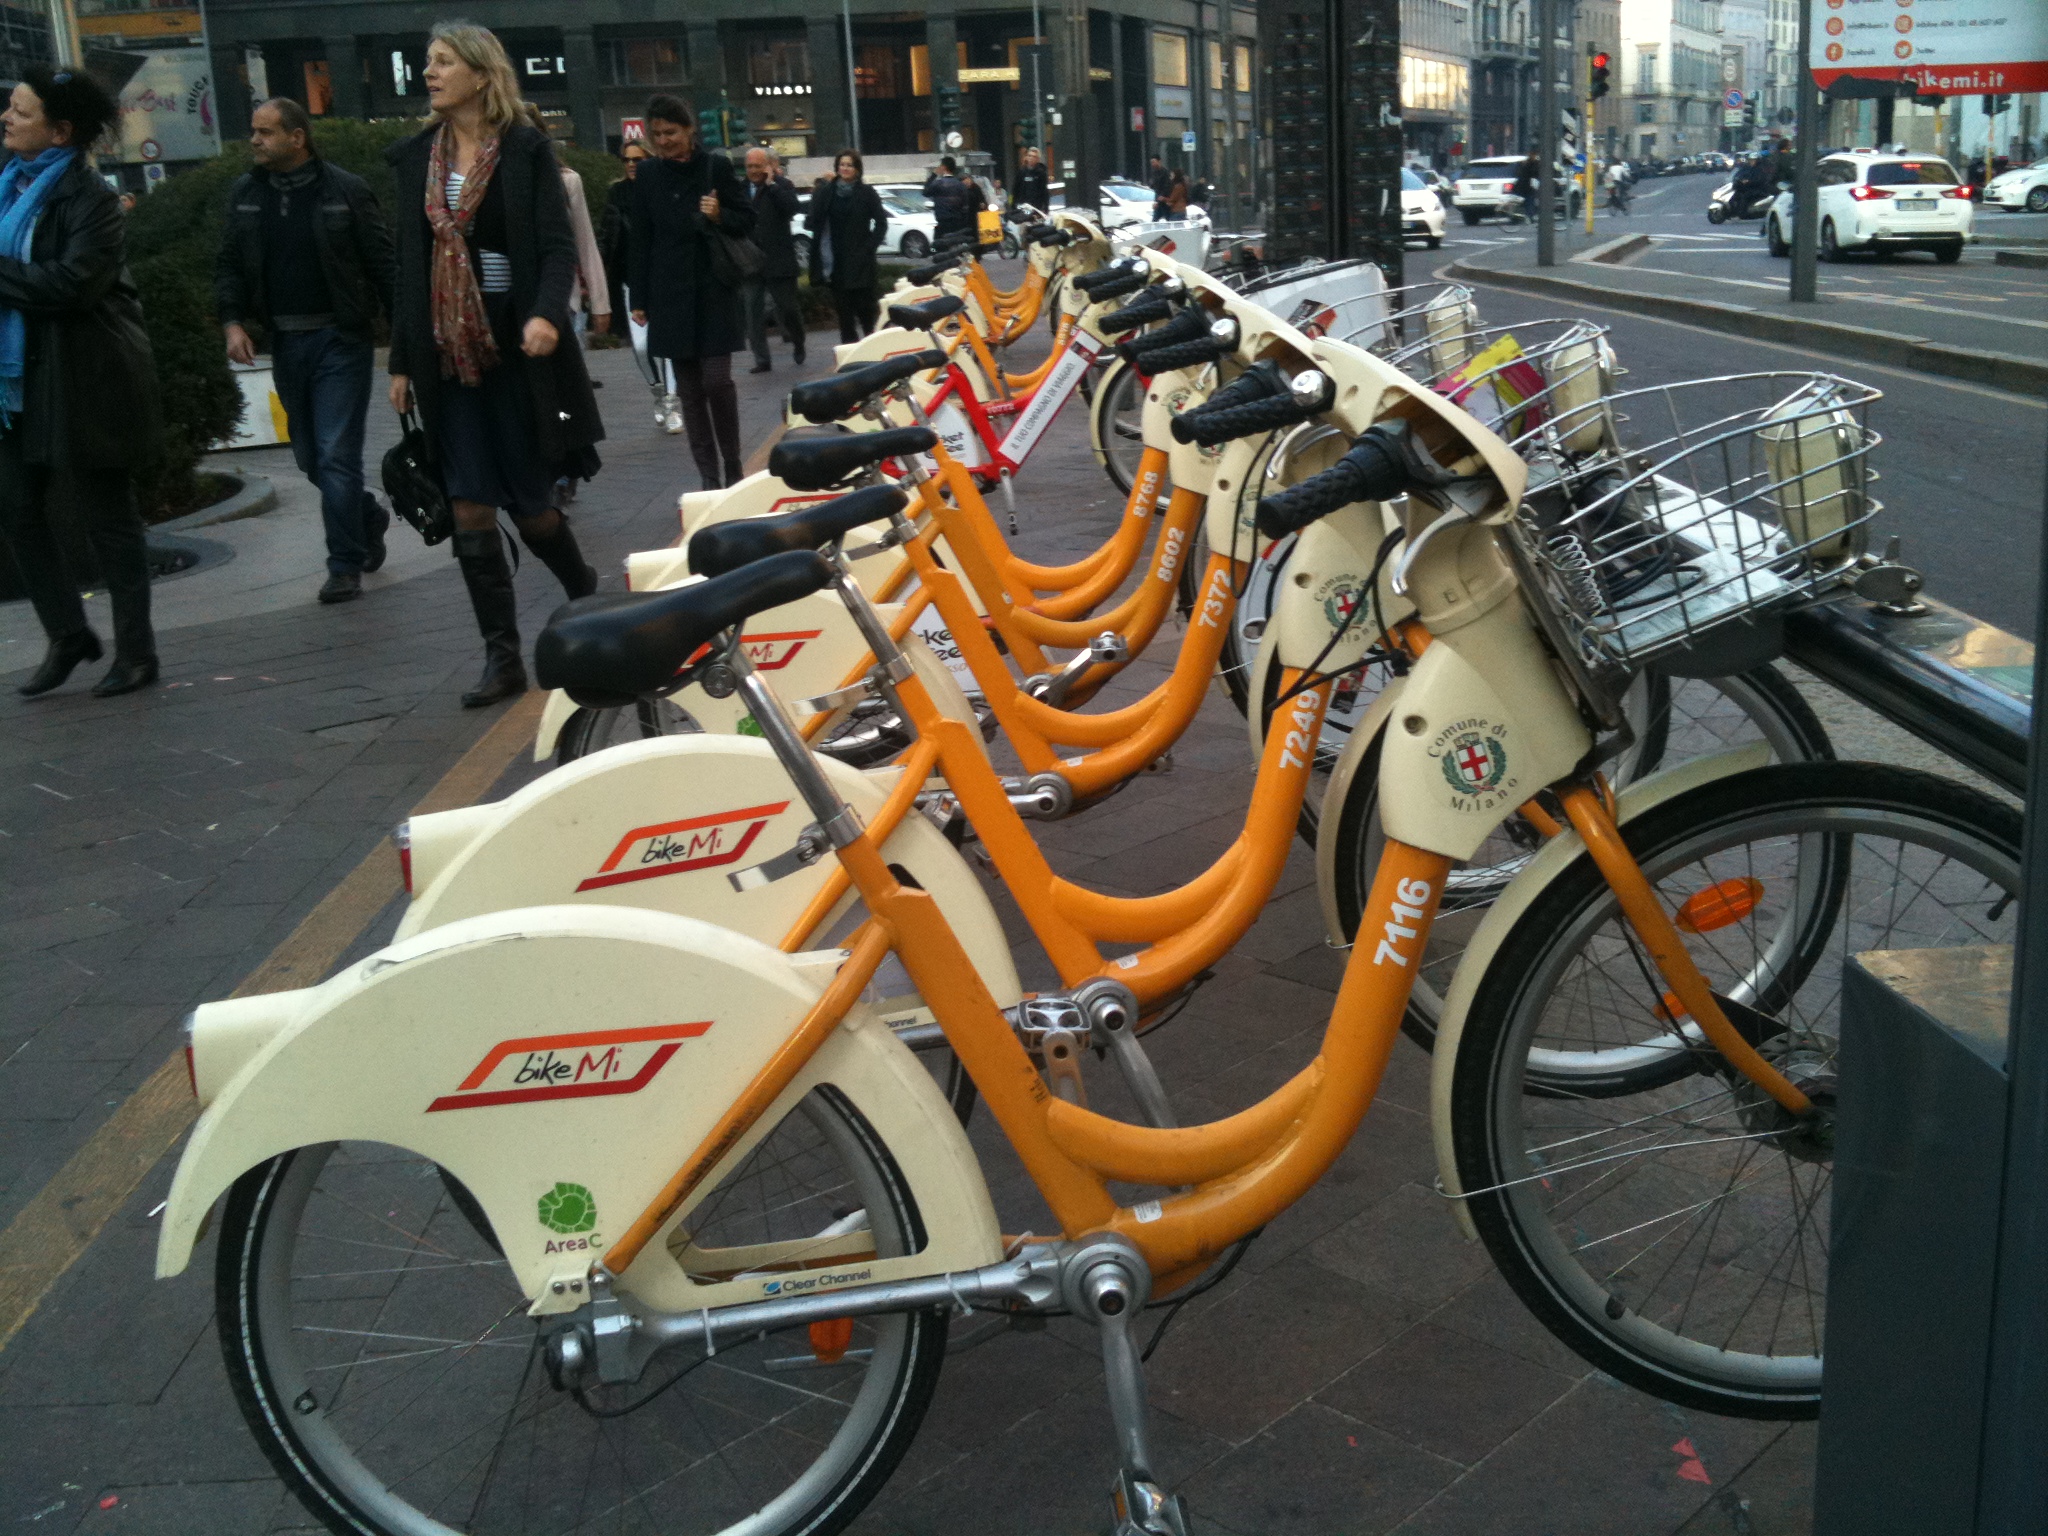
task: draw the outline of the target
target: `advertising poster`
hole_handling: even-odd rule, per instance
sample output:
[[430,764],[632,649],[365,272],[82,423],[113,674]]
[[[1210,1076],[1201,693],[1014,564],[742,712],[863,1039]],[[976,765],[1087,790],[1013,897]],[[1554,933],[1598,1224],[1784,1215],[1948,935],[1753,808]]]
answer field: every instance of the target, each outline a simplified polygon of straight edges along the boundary
[[1822,90],[1843,75],[1914,82],[1923,93],[1951,95],[2048,91],[2048,4],[2041,0],[1814,0],[1811,71]]
[[197,160],[217,155],[221,149],[218,115],[202,5],[160,4],[138,9],[124,0],[76,0],[79,36],[89,66],[118,88],[121,112],[115,158],[126,164],[151,164]]

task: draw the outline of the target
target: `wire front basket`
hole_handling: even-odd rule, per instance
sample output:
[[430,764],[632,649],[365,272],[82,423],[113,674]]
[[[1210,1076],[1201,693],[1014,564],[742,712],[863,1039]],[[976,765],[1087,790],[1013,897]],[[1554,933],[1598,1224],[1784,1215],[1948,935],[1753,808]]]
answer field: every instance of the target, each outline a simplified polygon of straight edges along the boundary
[[1442,330],[1386,354],[1387,361],[1458,404],[1520,449],[1523,439],[1542,426],[1566,423],[1561,435],[1555,430],[1545,444],[1562,443],[1578,454],[1614,444],[1611,420],[1591,408],[1611,392],[1614,378],[1621,373],[1603,327],[1586,320],[1545,319],[1500,326]]
[[[1731,376],[1659,386],[1596,399],[1555,415],[1516,441],[1531,469],[1527,493],[1505,533],[1541,618],[1570,663],[1598,677],[1636,670],[1653,658],[1726,643],[1731,625],[1753,625],[1851,578],[1879,505],[1870,495],[1869,454],[1881,439],[1868,427],[1868,407],[1882,392],[1835,375],[1775,372]],[[1620,424],[1627,451],[1574,455],[1566,447],[1593,422]]]

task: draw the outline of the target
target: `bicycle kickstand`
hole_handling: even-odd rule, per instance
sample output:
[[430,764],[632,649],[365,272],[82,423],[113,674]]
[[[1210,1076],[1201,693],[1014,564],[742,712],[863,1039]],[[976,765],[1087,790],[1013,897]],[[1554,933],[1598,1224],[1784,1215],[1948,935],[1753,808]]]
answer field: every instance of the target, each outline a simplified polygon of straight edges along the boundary
[[1149,1427],[1149,1408],[1142,1364],[1131,1331],[1150,1293],[1150,1271],[1144,1257],[1126,1240],[1116,1236],[1087,1240],[1066,1262],[1063,1278],[1070,1310],[1094,1323],[1100,1331],[1107,1391],[1116,1433],[1120,1465],[1112,1490],[1113,1536],[1187,1536],[1186,1510],[1180,1496],[1168,1493],[1155,1478]]

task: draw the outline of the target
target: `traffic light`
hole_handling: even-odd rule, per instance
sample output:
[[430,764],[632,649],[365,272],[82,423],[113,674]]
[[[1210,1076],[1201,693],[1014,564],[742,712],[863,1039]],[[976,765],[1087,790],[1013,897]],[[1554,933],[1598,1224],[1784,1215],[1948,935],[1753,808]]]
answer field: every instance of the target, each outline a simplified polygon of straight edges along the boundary
[[1745,128],[1754,129],[1758,122],[1758,106],[1753,93],[1745,102],[1743,109],[1742,123]]
[[939,85],[936,96],[938,136],[942,142],[948,134],[960,131],[962,124],[962,109],[961,94],[957,85]]
[[716,108],[705,108],[698,111],[699,136],[700,142],[706,148],[725,148],[721,112]]
[[1589,100],[1598,100],[1610,92],[1609,74],[1610,56],[1606,51],[1596,51],[1590,54],[1587,96]]
[[2000,95],[1985,95],[1982,99],[1983,108],[1987,116],[1998,116],[2009,109],[2012,99],[2010,93]]
[[738,147],[745,144],[750,134],[750,127],[744,106],[733,105],[729,102],[722,102],[726,125],[725,131],[728,145]]
[[1037,132],[1037,123],[1033,117],[1025,117],[1018,124],[1020,148],[1029,147],[1040,147]]

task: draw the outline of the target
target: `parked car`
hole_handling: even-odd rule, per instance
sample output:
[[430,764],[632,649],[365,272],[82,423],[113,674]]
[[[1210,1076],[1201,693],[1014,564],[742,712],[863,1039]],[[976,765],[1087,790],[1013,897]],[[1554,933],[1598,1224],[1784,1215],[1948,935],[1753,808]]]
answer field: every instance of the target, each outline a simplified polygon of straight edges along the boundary
[[1420,173],[1405,167],[1402,172],[1402,208],[1404,240],[1420,237],[1429,249],[1439,249],[1443,238],[1446,218],[1444,206],[1437,192],[1433,191]]
[[[1109,177],[1097,184],[1100,195],[1100,221],[1106,230],[1114,230],[1130,225],[1153,222],[1156,200],[1149,186],[1120,177]],[[1208,212],[1198,205],[1189,205],[1185,218],[1206,228],[1212,227]],[[1064,183],[1053,183],[1049,188],[1051,204],[1054,209],[1066,207]]]
[[1998,206],[2015,213],[2023,211],[2034,213],[2048,212],[2048,157],[2023,167],[2008,170],[1993,178],[1986,189],[1984,199],[1986,206]]
[[923,260],[930,252],[935,230],[936,216],[933,207],[920,188],[906,183],[876,183],[875,187],[889,221],[883,247],[913,261]]
[[[1836,262],[1852,251],[1867,251],[1881,256],[1896,250],[1925,249],[1944,262],[1958,261],[1972,229],[1974,210],[1969,187],[1962,185],[1952,166],[1941,157],[1852,151],[1829,154],[1818,166],[1819,259]],[[1789,255],[1793,221],[1793,197],[1789,190],[1781,192],[1765,218],[1765,235],[1772,255]]]
[[[1467,225],[1475,225],[1487,217],[1501,215],[1526,156],[1498,156],[1469,161],[1453,182],[1451,199]],[[1555,205],[1569,217],[1576,217],[1582,205],[1582,192],[1577,183],[1560,174],[1554,178]],[[1525,216],[1534,218],[1532,209],[1525,211]]]

